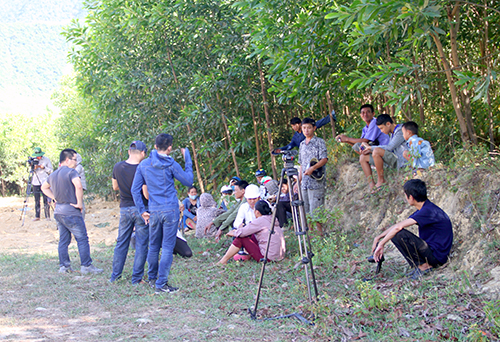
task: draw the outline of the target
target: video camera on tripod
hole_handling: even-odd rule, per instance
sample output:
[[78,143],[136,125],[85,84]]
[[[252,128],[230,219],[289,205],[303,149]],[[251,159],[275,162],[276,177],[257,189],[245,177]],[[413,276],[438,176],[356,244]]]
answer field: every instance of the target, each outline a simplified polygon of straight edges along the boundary
[[[298,240],[298,244],[300,257],[300,263],[303,267],[309,301],[313,302],[318,300],[318,292],[312,260],[313,256],[312,248],[310,238],[308,234],[308,229],[305,210],[304,209],[304,202],[301,191],[301,186],[298,171],[294,164],[298,151],[296,150],[282,150],[278,152],[275,150],[270,153],[277,155],[281,154],[284,166],[281,172],[279,187],[281,190],[285,176],[290,185],[294,177],[297,184],[297,199],[294,199],[294,194],[291,186],[288,188],[292,214],[293,230]],[[257,312],[264,275],[271,236],[274,232],[274,223],[276,218],[277,210],[273,209],[272,223],[269,232],[269,237],[263,261],[255,302],[253,308],[249,308],[249,312],[252,319],[257,320]],[[314,324],[298,313],[291,314],[269,318],[264,318],[264,320],[270,320],[290,317],[294,317],[307,324]]]
[[37,164],[38,166],[40,161],[37,157],[33,157],[29,156],[27,161],[26,161],[29,166],[30,164],[30,166],[33,170]]

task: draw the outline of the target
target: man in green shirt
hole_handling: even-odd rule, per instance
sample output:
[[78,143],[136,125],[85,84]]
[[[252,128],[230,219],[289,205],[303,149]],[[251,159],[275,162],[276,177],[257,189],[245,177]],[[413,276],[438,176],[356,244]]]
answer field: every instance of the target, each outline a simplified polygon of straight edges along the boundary
[[215,240],[218,241],[224,230],[225,230],[229,227],[231,227],[237,215],[239,207],[246,201],[244,197],[245,192],[245,188],[248,186],[248,182],[242,180],[235,183],[234,193],[233,193],[237,201],[237,203],[233,205],[224,213],[215,218],[214,220],[205,227],[205,235],[210,228],[212,224],[219,229],[218,230],[215,236]]

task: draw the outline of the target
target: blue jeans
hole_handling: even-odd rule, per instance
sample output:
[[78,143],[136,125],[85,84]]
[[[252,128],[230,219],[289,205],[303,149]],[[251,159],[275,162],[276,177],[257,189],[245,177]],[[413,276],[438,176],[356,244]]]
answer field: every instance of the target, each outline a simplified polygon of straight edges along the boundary
[[68,247],[71,241],[71,233],[75,236],[77,243],[81,264],[81,266],[89,266],[93,263],[90,254],[90,249],[86,227],[83,218],[80,216],[71,216],[56,214],[54,215],[59,231],[59,241],[58,250],[60,266],[70,267],[70,260],[68,252]]
[[144,272],[144,267],[146,260],[148,251],[149,231],[147,226],[135,206],[132,207],[128,207],[120,208],[120,218],[117,241],[114,251],[113,262],[113,270],[111,276],[110,281],[114,281],[121,276],[124,267],[134,226],[135,226],[136,236],[135,255],[133,268],[132,281],[133,284],[141,282]]
[[[148,267],[149,265],[148,276],[150,281],[156,279],[156,287],[159,288],[163,287],[167,282],[173,258],[173,251],[175,246],[177,230],[179,219],[179,209],[171,209],[173,210],[159,211],[155,211],[151,212],[149,229],[150,237],[148,259]],[[158,262],[160,247],[162,250],[161,259],[159,263]]]

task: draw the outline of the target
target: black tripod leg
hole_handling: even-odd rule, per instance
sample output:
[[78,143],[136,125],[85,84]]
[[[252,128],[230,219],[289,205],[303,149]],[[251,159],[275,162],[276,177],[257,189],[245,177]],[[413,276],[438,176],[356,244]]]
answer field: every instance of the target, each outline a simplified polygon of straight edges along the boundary
[[[277,210],[277,206],[275,206],[272,217],[271,222],[271,226],[269,230],[269,235],[266,247],[266,251],[262,262],[263,262],[260,275],[259,283],[257,291],[256,299],[254,304],[254,308],[253,312],[249,307],[249,312],[252,319],[256,320],[256,314],[262,286],[267,260],[272,234],[274,234],[274,227],[276,218]],[[283,168],[281,175],[281,181],[280,179],[279,190],[282,187],[285,170]]]
[[32,192],[32,181],[34,173],[34,172],[33,168],[29,173],[29,177],[27,186],[26,191],[26,195],[23,206],[20,219],[22,222],[21,226],[24,226],[25,219],[27,208],[27,204],[29,196]]

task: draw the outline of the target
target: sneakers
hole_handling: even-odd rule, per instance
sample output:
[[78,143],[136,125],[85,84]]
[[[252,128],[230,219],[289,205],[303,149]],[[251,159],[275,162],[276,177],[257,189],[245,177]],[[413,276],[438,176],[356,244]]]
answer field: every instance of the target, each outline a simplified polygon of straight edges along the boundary
[[155,282],[156,284],[156,279],[151,279],[153,280],[148,280],[148,285],[153,289],[157,288],[156,287]]
[[94,274],[98,274],[103,272],[103,269],[100,269],[96,267],[92,264],[88,266],[81,266],[81,273],[83,274],[87,274],[91,273]]
[[156,288],[155,290],[155,294],[167,293],[171,293],[179,291],[178,290],[178,288],[171,286],[167,283],[161,288]]
[[433,268],[430,268],[423,271],[416,267],[413,271],[406,276],[414,280],[419,280],[420,278],[426,274],[431,273],[433,270]]
[[74,271],[72,269],[71,266],[61,266],[59,270],[59,273],[70,273]]

